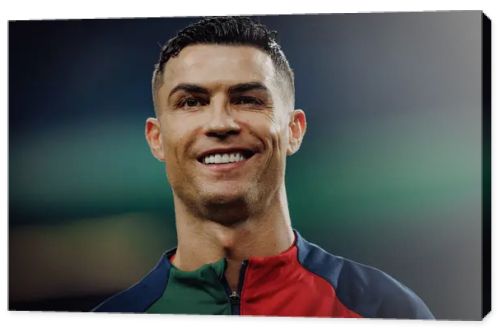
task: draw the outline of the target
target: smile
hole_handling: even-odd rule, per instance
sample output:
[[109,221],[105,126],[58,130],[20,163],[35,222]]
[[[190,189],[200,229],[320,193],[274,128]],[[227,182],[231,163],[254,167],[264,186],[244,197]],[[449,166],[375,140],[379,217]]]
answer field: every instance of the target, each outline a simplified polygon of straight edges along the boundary
[[203,162],[205,164],[223,164],[232,163],[245,160],[245,158],[243,154],[238,152],[237,153],[223,154],[214,154],[204,157]]
[[213,152],[208,152],[198,158],[198,161],[206,165],[229,164],[236,163],[247,160],[254,155],[254,152],[249,150],[234,150],[230,151],[226,150],[224,151]]

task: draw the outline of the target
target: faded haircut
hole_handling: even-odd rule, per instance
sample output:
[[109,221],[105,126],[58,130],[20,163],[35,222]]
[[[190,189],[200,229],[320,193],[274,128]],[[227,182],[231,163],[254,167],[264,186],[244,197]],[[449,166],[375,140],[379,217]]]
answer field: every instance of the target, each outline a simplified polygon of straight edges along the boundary
[[243,46],[252,46],[264,52],[270,56],[276,70],[277,78],[286,94],[291,100],[292,107],[294,104],[294,97],[295,93],[293,72],[286,57],[277,41],[277,32],[270,30],[264,25],[254,21],[248,17],[236,16],[230,16],[226,17],[215,17],[205,18],[188,26],[179,32],[162,47],[159,59],[154,69],[152,82],[153,96],[153,100],[156,108],[156,93],[163,81],[163,71],[170,58],[178,56],[181,51],[187,46],[199,44],[209,44]]

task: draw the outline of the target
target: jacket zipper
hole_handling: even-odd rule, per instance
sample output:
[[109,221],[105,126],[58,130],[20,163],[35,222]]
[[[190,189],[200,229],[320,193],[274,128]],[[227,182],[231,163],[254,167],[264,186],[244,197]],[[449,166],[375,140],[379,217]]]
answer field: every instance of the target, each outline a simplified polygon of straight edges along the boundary
[[241,292],[243,284],[245,272],[248,265],[248,260],[244,260],[242,263],[239,274],[238,285],[236,291],[230,289],[229,285],[224,275],[223,278],[223,284],[225,289],[228,296],[229,301],[231,305],[231,313],[234,315],[240,315]]

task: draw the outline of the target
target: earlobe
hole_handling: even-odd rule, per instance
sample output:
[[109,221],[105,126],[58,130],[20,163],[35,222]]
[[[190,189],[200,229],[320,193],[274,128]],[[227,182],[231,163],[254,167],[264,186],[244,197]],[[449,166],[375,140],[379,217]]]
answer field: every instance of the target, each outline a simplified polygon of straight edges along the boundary
[[289,143],[287,151],[287,155],[292,155],[299,150],[301,143],[306,131],[307,125],[306,117],[304,110],[298,109],[293,111],[289,125]]
[[146,120],[145,131],[145,136],[152,153],[154,157],[160,161],[164,161],[164,156],[163,145],[161,136],[160,125],[158,119],[150,117]]

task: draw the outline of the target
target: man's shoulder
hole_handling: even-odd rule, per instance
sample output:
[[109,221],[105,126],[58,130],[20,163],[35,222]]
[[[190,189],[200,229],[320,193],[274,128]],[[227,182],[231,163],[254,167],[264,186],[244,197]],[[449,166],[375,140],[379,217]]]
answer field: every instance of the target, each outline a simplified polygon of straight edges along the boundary
[[304,268],[328,281],[334,289],[337,297],[346,307],[364,317],[378,318],[434,319],[434,317],[425,304],[413,291],[386,273],[376,268],[366,265],[329,253],[317,245],[309,242],[299,235],[297,240],[298,254],[298,260]]
[[170,269],[170,263],[168,260],[168,256],[174,250],[170,250],[164,253],[154,268],[138,282],[129,288],[114,295],[104,301],[92,310],[95,312],[109,312],[132,313],[140,313],[146,310],[157,300],[162,296],[166,286]]

